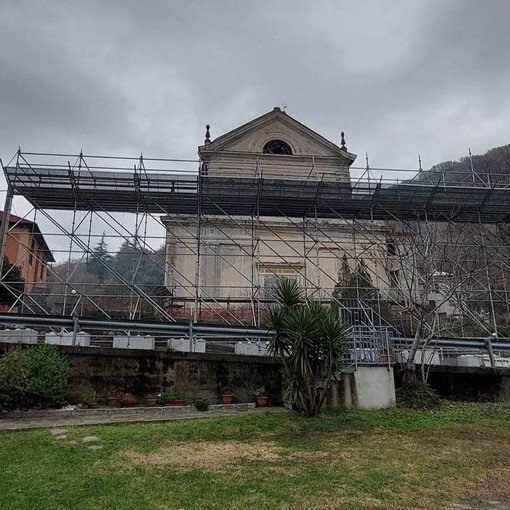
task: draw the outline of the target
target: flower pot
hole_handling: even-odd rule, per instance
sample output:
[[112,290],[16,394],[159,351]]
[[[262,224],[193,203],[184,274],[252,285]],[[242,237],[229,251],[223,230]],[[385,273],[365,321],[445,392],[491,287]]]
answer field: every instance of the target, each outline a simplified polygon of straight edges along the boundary
[[226,395],[222,395],[222,403],[228,405],[233,403],[234,395],[232,394],[228,394]]
[[138,398],[136,396],[129,393],[120,393],[118,397],[118,401],[119,401],[121,406],[124,407],[132,407],[136,406],[138,402]]
[[95,401],[90,401],[92,402],[88,402],[87,405],[89,409],[96,409],[97,407],[97,402]]
[[385,352],[384,352],[380,354],[380,363],[387,363],[391,361],[391,357],[390,359],[389,353]]
[[148,398],[146,402],[148,407],[155,407],[157,403],[157,399],[155,398]]
[[166,405],[169,406],[175,407],[180,406],[184,406],[186,401],[178,399],[180,400],[175,399],[177,400],[172,400],[167,402]]
[[256,396],[256,403],[257,407],[267,407],[268,405],[268,397],[266,396]]
[[107,406],[110,407],[116,407],[117,405],[117,399],[114,397],[108,397],[107,400]]

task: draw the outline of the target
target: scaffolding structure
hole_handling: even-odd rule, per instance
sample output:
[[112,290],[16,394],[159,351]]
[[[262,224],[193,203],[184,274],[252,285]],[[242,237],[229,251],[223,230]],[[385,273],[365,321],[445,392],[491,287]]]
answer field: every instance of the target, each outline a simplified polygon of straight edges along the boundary
[[[479,176],[474,169],[452,185],[443,175],[413,170],[387,170],[392,178],[384,178],[381,168],[359,168],[360,177],[341,183],[330,176],[314,172],[312,157],[308,179],[266,173],[258,161],[251,177],[209,175],[198,160],[186,160],[33,153],[19,151],[3,169],[8,184],[0,235],[0,282],[12,295],[9,311],[38,316],[61,315],[65,317],[163,321],[167,323],[207,321],[240,327],[263,326],[265,314],[274,301],[270,288],[276,278],[297,277],[308,299],[319,300],[337,308],[342,317],[354,328],[378,327],[391,328],[395,335],[412,335],[419,316],[426,319],[431,335],[478,336],[497,333],[500,339],[510,336],[510,175]],[[21,197],[31,205],[24,217],[38,224],[58,263],[48,267],[49,282],[35,285],[25,281],[25,291],[20,293],[3,266],[7,243],[18,223],[10,221],[13,205]],[[116,263],[120,244],[124,247],[131,270]],[[87,272],[91,262],[102,268],[102,277],[94,280]],[[34,259],[46,264],[42,253],[25,246]],[[145,279],[148,265],[159,275],[156,282]],[[98,255],[97,247],[101,242],[112,247]]]

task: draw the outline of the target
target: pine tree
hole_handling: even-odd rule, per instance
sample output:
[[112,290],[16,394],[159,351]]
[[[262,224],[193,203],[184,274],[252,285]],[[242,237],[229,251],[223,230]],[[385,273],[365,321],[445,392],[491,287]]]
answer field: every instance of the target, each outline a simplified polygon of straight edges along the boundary
[[106,268],[104,264],[111,264],[111,256],[108,251],[108,246],[105,240],[105,235],[104,231],[102,237],[98,244],[93,250],[89,260],[87,263],[87,273],[93,274],[97,276],[99,280],[99,283],[103,283],[107,279],[109,270]]
[[127,281],[132,282],[136,271],[136,275],[133,283],[140,283],[140,272],[144,269],[139,267],[139,262],[141,251],[136,245],[135,239],[126,239],[121,246],[119,250],[115,255],[112,261],[112,264],[117,273],[121,274]]
[[338,274],[338,279],[332,294],[335,299],[342,297],[342,294],[348,282],[351,275],[352,274],[350,270],[346,253],[343,254],[342,261],[342,267]]
[[160,286],[164,284],[164,264],[165,246],[160,247],[154,254],[152,251],[142,249],[142,247],[138,246],[135,239],[127,239],[123,243],[119,250],[112,260],[112,264],[116,271],[124,276],[129,282],[133,281],[136,285],[153,286]]
[[335,297],[342,299],[357,299],[370,301],[376,299],[378,291],[373,284],[367,267],[364,261],[360,260],[354,272],[350,270],[345,259],[341,274],[339,274],[339,280],[335,287]]

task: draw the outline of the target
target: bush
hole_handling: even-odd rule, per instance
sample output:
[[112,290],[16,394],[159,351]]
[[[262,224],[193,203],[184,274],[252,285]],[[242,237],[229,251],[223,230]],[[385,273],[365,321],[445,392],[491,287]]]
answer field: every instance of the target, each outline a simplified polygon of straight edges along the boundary
[[202,397],[197,397],[194,402],[195,406],[198,411],[207,411],[209,408],[209,401],[206,399]]
[[55,346],[47,345],[42,345],[25,349],[18,348],[11,351],[0,359],[0,409],[12,410],[17,408],[56,407],[65,403],[68,396],[68,380],[70,373],[70,367],[67,359],[63,357]]
[[398,406],[416,409],[434,409],[441,406],[441,399],[429,385],[423,384],[418,384],[414,386],[400,389],[396,392]]
[[22,364],[20,361],[20,354],[21,352],[18,348],[9,352],[2,358],[0,358],[0,410],[10,410],[18,407],[22,407],[23,396],[23,389],[25,385],[26,376],[24,373]]

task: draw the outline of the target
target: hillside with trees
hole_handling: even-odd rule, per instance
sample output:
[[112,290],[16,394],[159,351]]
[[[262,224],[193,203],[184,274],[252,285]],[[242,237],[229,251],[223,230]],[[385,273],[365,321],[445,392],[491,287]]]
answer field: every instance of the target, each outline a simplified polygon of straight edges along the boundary
[[143,250],[135,239],[126,240],[116,253],[112,253],[104,236],[87,256],[58,264],[53,267],[44,297],[51,313],[69,315],[75,313],[86,316],[104,317],[103,311],[112,317],[121,318],[153,318],[154,313],[152,309],[133,289],[135,287],[161,303],[169,296],[164,285],[164,272],[165,250],[163,246],[154,251]]
[[428,170],[422,172],[415,180],[429,181],[434,183],[440,180],[448,184],[458,184],[466,182],[472,182],[483,183],[493,185],[498,182],[503,182],[507,183],[510,179],[510,144],[503,146],[491,149],[484,154],[461,158],[457,161],[448,161],[442,162],[433,166]]

